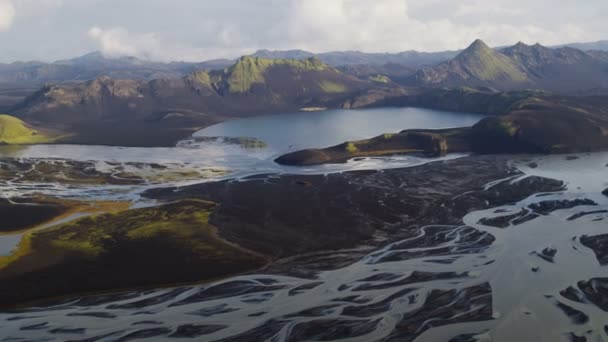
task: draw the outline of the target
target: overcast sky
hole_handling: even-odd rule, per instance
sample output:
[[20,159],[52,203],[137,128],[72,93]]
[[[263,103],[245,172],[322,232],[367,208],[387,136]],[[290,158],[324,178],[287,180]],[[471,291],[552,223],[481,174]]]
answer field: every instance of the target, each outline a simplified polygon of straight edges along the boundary
[[302,49],[318,52],[337,50],[358,50],[372,52],[392,52],[410,50],[436,51],[463,48],[478,37],[494,46],[512,44],[518,42],[552,44],[608,39],[608,0],[416,0],[0,0],[0,61],[35,60],[49,61],[71,57],[98,50],[109,56],[131,55],[152,60],[167,61],[173,60],[196,61],[224,57],[234,57],[260,49]]

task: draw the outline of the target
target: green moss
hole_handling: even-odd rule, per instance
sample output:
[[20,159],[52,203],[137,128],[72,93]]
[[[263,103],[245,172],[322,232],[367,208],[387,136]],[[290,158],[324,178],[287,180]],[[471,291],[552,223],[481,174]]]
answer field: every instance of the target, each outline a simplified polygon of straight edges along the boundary
[[228,87],[231,93],[244,93],[249,91],[253,84],[265,84],[264,73],[268,68],[279,65],[283,65],[291,67],[297,71],[322,71],[331,69],[328,65],[316,58],[312,58],[304,60],[280,59],[270,59],[248,56],[244,56],[239,61],[226,71]]
[[209,253],[216,256],[234,252],[239,249],[224,242],[216,236],[216,229],[208,223],[211,212],[215,207],[214,203],[198,200],[187,200],[163,206],[123,211],[118,213],[93,216],[67,223],[31,234],[26,242],[34,254],[38,251],[52,252],[55,256],[72,256],[79,255],[83,257],[96,259],[110,252],[122,243],[129,243],[154,239],[162,239],[173,245],[180,245],[187,250]]
[[515,123],[505,120],[500,120],[500,130],[509,136],[514,136],[516,133],[518,129],[514,124]]
[[31,128],[25,123],[19,119],[9,115],[0,115],[0,144],[32,144],[50,142],[52,139],[37,131]]
[[189,75],[189,79],[195,82],[197,82],[204,85],[211,86],[212,86],[212,81],[210,76],[208,72],[204,71],[198,71]]
[[344,93],[348,90],[346,86],[341,84],[329,81],[322,81],[318,83],[320,84],[319,85],[324,92],[329,93]]
[[347,142],[345,148],[345,150],[349,153],[353,154],[358,152],[358,149],[355,143],[351,142]]
[[385,75],[379,74],[377,75],[372,76],[368,79],[371,81],[379,83],[385,83],[385,84],[390,82],[390,78]]
[[[184,200],[156,207],[142,208],[80,219],[51,228],[32,232],[25,236],[18,248],[11,256],[0,259],[0,277],[3,281],[0,285],[0,304],[14,304],[30,300],[100,291],[104,292],[129,288],[169,285],[186,282],[211,280],[259,268],[267,263],[267,258],[230,243],[219,237],[216,228],[209,223],[210,213],[216,208],[214,203],[198,200]],[[44,286],[32,286],[34,279],[44,279]]]

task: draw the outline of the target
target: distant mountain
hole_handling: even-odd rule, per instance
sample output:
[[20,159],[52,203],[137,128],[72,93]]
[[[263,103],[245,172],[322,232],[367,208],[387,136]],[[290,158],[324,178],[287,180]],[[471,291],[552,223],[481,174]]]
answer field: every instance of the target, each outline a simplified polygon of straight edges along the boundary
[[394,82],[398,84],[408,84],[412,76],[416,73],[417,69],[398,64],[389,63],[383,65],[355,64],[336,67],[343,72],[357,77],[363,79],[367,79],[376,82],[383,83]]
[[172,78],[181,77],[190,72],[200,69],[221,69],[230,65],[234,61],[226,60],[216,60],[200,63],[190,63],[180,62],[164,63],[144,61],[133,57],[121,57],[113,58],[107,57],[99,52],[95,52],[71,59],[57,61],[52,63],[34,62],[19,62],[8,64],[0,64],[0,83],[44,83],[48,82],[57,83],[90,80],[102,76],[106,76],[118,79],[128,79],[147,80],[159,78]]
[[445,61],[457,55],[458,51],[430,52],[409,51],[394,53],[368,53],[356,51],[341,51],[321,53],[316,54],[311,52],[300,50],[273,51],[267,50],[260,50],[251,55],[256,57],[271,58],[304,59],[309,58],[313,56],[332,66],[336,67],[356,65],[365,65],[380,66],[388,64],[402,65],[411,68],[419,68],[423,66],[432,65]]
[[578,49],[586,51],[597,50],[604,51],[608,51],[608,40],[601,40],[601,41],[582,43],[573,43],[557,46],[558,48],[561,47],[569,47]]
[[[226,68],[233,64],[236,60],[220,59],[196,63],[178,62],[164,63],[147,61],[132,57],[108,57],[99,52],[94,52],[79,57],[48,63],[34,61],[30,62],[18,62],[7,64],[0,63],[0,83],[17,84],[36,84],[74,82],[90,80],[104,75],[116,79],[149,80],[163,78],[178,78],[196,70],[218,70]],[[360,65],[381,66],[387,64],[399,65],[415,69],[424,65],[432,65],[455,56],[456,52],[423,53],[412,51],[392,54],[386,53],[365,53],[353,51],[345,52],[333,52],[318,54],[300,50],[275,51],[265,50],[259,50],[251,56],[269,59],[292,59],[301,60],[316,57],[331,66]],[[398,74],[404,72],[400,70]]]
[[538,44],[532,46],[521,43],[498,50],[489,48],[482,40],[477,40],[453,59],[433,67],[426,67],[417,72],[413,83],[420,85],[448,87],[459,87],[463,86],[501,90],[536,89],[568,94],[587,94],[608,92],[608,63],[605,54],[600,52],[591,53],[569,47],[557,48],[548,48]]
[[519,43],[512,47],[501,50],[501,52],[515,61],[533,83],[535,88],[554,92],[572,94],[608,91],[608,60],[601,58],[601,56],[570,47],[566,47],[551,49],[538,44],[532,46]]
[[[343,73],[315,58],[303,60],[267,59],[247,56],[240,59],[233,65],[223,70],[211,71],[200,70],[179,78],[146,81],[130,80],[116,80],[105,76],[75,85],[48,85],[13,108],[12,113],[26,121],[44,127],[50,127],[75,134],[69,142],[93,143],[108,140],[108,135],[112,136],[112,143],[119,145],[170,145],[190,132],[230,117],[238,117],[266,113],[298,110],[304,107],[334,107],[353,95],[377,85]],[[133,134],[140,131],[148,133]]]

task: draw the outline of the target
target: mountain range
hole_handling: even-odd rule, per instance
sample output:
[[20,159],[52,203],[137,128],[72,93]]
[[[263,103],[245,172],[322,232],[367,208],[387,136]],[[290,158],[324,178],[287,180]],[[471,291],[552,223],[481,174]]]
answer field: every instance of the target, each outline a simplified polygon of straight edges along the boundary
[[[116,80],[106,76],[76,84],[46,85],[11,109],[11,113],[31,124],[72,133],[71,142],[87,143],[98,142],[111,131],[112,141],[105,144],[126,145],[169,145],[200,128],[229,118],[298,110],[303,108],[336,107],[349,98],[372,87],[386,88],[391,84],[380,84],[360,79],[342,72],[313,57],[305,60],[273,59],[245,56],[226,69],[213,71],[198,70],[183,77],[158,79],[149,81],[135,80]],[[133,136],[133,129],[143,133]]]
[[[62,142],[89,144],[104,144],[128,146],[170,146],[199,129],[224,120],[255,115],[327,108],[356,108],[388,105],[415,106],[456,111],[502,114],[521,97],[510,95],[512,91],[543,98],[544,108],[560,108],[570,119],[575,111],[552,105],[564,96],[583,95],[608,95],[608,53],[600,51],[584,51],[569,47],[548,48],[541,45],[518,44],[498,49],[489,48],[482,40],[477,40],[468,47],[445,61],[416,69],[399,64],[353,64],[335,67],[314,56],[308,58],[303,51],[288,52],[299,58],[270,58],[255,56],[244,56],[228,66],[216,70],[179,63],[170,64],[176,74],[150,80],[134,78],[124,79],[101,76],[82,82],[66,82],[46,85],[31,92],[21,91],[21,98],[0,92],[0,109],[19,118],[35,129],[58,132],[64,137]],[[99,65],[98,70],[111,70],[117,66],[132,65],[133,69],[125,67],[125,72],[134,72],[140,64],[153,71],[153,67],[132,57],[109,61],[101,55],[90,55],[85,58],[60,63],[88,70],[88,63]],[[537,93],[555,94],[551,98]]]
[[417,71],[411,84],[439,87],[455,87],[464,86],[477,88],[482,87],[498,90],[509,90],[538,89],[557,93],[573,95],[604,93],[608,93],[608,60],[605,53],[599,52],[590,53],[570,47],[550,48],[538,44],[528,45],[521,43],[498,50],[490,48],[481,39],[476,41],[452,59],[431,67],[426,67]]
[[[21,84],[40,84],[48,82],[57,83],[92,80],[97,77],[104,76],[120,79],[149,80],[161,78],[173,78],[182,77],[193,71],[204,69],[209,70],[224,69],[235,63],[237,59],[218,59],[194,63],[188,62],[173,62],[169,63],[153,62],[131,57],[108,57],[99,52],[94,52],[79,57],[48,63],[35,61],[4,64],[0,63],[0,83]],[[356,73],[366,73],[370,75],[386,69],[394,70],[394,74],[401,78],[407,73],[412,74],[418,69],[447,61],[457,56],[460,51],[425,52],[413,51],[407,51],[395,53],[368,53],[356,51],[340,51],[321,53],[314,53],[302,50],[259,50],[250,56],[272,59],[296,59],[300,60],[315,57],[334,67],[340,67],[347,71],[352,70]],[[568,46],[589,52],[603,58],[608,59],[608,40],[591,43],[577,43],[565,45],[556,48]]]

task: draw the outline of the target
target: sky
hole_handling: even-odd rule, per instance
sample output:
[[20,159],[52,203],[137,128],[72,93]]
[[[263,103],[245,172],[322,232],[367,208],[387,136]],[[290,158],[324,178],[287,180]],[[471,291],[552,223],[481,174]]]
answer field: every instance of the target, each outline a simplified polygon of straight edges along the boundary
[[429,51],[455,50],[463,48],[479,37],[491,46],[509,45],[521,41],[531,44],[539,42],[547,45],[608,39],[608,0],[505,0],[0,0],[0,61],[33,60],[50,61],[77,56],[97,50],[111,57],[128,55],[155,61],[199,61],[217,58],[232,58],[261,49],[302,49],[314,52],[353,50],[369,52],[394,52],[410,50]]

